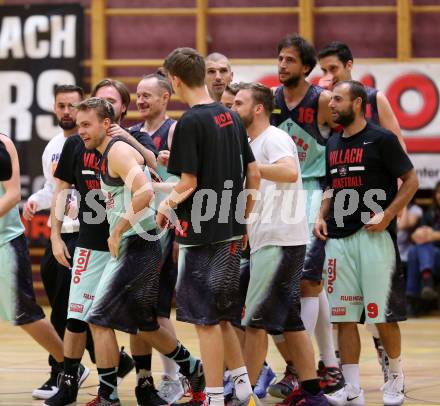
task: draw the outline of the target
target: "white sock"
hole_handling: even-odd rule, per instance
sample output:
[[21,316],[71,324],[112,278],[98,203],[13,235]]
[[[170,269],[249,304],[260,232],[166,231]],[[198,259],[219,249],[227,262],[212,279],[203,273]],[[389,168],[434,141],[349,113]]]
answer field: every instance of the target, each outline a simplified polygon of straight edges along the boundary
[[333,327],[332,330],[333,340],[335,351],[339,351],[338,331],[338,329],[337,324],[332,326]]
[[400,375],[404,373],[403,372],[401,361],[401,357],[400,356],[396,358],[393,358],[395,359],[389,357],[388,359],[389,361],[389,373],[392,374],[396,374]]
[[377,327],[375,324],[365,324],[367,330],[371,333],[373,337],[379,339],[380,337]]
[[170,379],[175,381],[179,379],[178,376],[179,367],[176,362],[160,353],[160,355],[163,367],[163,374],[168,376]]
[[305,327],[311,338],[314,334],[318,316],[319,308],[319,297],[305,297],[301,299],[301,318]]
[[235,393],[237,398],[241,401],[247,400],[252,393],[252,389],[249,378],[247,370],[248,369],[244,366],[231,370],[231,375],[234,383]]
[[222,387],[206,387],[205,390],[207,399],[207,403],[208,405],[217,406],[224,406],[224,388]]
[[330,317],[329,304],[326,292],[323,290],[319,296],[319,308],[318,317],[315,329],[315,335],[320,352],[320,356],[326,367],[338,367],[339,364],[335,354],[335,347],[334,349],[332,326],[330,322]]
[[359,369],[359,364],[343,364],[342,366],[342,370],[345,381],[353,386],[358,389],[360,389],[360,381],[359,374],[360,376]]

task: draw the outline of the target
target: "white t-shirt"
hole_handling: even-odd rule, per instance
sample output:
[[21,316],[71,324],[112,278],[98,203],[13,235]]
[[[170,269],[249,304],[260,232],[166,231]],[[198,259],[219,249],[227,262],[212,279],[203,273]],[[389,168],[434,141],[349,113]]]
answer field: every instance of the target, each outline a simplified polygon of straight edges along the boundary
[[[54,192],[56,186],[56,182],[53,175],[56,169],[64,144],[67,138],[64,136],[63,131],[52,138],[45,147],[42,157],[42,164],[45,181],[43,188],[30,196],[28,200],[33,201],[37,203],[37,211],[48,209],[52,206],[52,200]],[[65,216],[64,218],[61,233],[67,233],[78,232],[79,228],[79,220]],[[51,226],[49,217],[48,222],[48,226]]]
[[248,225],[249,240],[251,253],[265,246],[271,245],[280,246],[294,246],[303,245],[309,242],[305,205],[305,197],[303,189],[297,149],[292,139],[283,130],[270,126],[249,144],[257,162],[263,164],[272,164],[285,157],[291,157],[295,159],[299,175],[297,181],[293,183],[282,183],[261,179],[260,187],[261,199],[255,205],[253,217],[258,216]]

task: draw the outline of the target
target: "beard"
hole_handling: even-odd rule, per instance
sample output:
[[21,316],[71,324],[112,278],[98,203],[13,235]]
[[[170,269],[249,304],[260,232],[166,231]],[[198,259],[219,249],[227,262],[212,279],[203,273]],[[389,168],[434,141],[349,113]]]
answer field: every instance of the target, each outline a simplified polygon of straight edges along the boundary
[[350,109],[350,110],[343,111],[337,114],[339,115],[334,119],[334,122],[343,126],[344,127],[346,127],[353,123],[355,119],[355,115],[354,110]]
[[69,118],[71,119],[59,120],[58,125],[64,130],[70,130],[75,128],[76,126],[76,120]]
[[249,114],[245,116],[240,116],[243,123],[246,129],[247,129],[252,125],[254,120],[254,116],[251,114]]
[[293,88],[297,87],[298,84],[302,76],[293,74],[293,75],[288,78],[284,80],[281,80],[280,78],[280,82],[286,87],[293,87]]

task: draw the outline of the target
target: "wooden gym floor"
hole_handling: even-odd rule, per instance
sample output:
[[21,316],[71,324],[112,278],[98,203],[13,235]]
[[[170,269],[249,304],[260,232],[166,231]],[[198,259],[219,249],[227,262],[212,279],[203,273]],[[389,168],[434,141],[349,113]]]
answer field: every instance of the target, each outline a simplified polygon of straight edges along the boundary
[[[403,342],[403,361],[406,377],[406,405],[440,405],[440,316],[431,318],[411,319],[401,325]],[[20,329],[0,321],[0,405],[15,406],[41,405],[43,401],[31,399],[31,391],[42,384],[48,377],[47,354]],[[382,396],[380,390],[382,377],[371,338],[365,328],[360,327],[362,342],[361,371],[361,382],[366,394],[367,405],[382,405]],[[83,362],[93,370],[80,391],[77,404],[82,405],[91,400],[95,392],[98,380],[96,372],[86,354]],[[194,354],[199,355],[197,338],[191,325],[176,322],[177,331],[180,339]],[[130,406],[136,405],[134,393],[135,374],[131,373],[120,386],[119,393],[123,405]],[[279,377],[284,370],[284,365],[271,341],[267,360]],[[157,384],[160,380],[161,365],[159,357],[154,354],[152,370]],[[118,333],[119,344],[128,347],[128,335]],[[268,397],[262,402],[269,405],[277,403],[276,399]]]

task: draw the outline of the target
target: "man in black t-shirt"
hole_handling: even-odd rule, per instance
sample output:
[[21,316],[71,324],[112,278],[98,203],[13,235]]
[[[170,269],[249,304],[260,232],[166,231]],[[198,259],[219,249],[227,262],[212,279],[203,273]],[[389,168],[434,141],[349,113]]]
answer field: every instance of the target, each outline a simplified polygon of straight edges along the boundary
[[[344,134],[334,134],[329,140],[326,149],[326,173],[328,189],[322,203],[314,231],[317,237],[327,241],[325,268],[327,272],[326,285],[331,311],[332,322],[338,322],[339,339],[342,368],[346,383],[345,387],[327,397],[331,405],[350,404],[363,404],[364,396],[359,383],[359,364],[360,345],[357,324],[364,315],[367,323],[376,325],[385,349],[389,357],[389,367],[388,380],[384,387],[383,399],[385,404],[399,405],[404,401],[404,379],[400,360],[401,350],[400,330],[397,322],[405,319],[404,288],[399,256],[396,243],[396,214],[410,202],[418,187],[417,175],[406,153],[393,133],[366,121],[365,114],[367,95],[363,85],[355,81],[343,81],[335,85],[329,106],[335,121],[344,127]],[[397,191],[397,178],[402,180],[402,186]]]
[[[165,201],[158,208],[157,223],[162,227],[167,225],[172,209],[178,207],[176,211],[180,225],[176,240],[180,244],[176,319],[195,324],[199,337],[206,380],[207,403],[214,406],[224,406],[223,377],[223,368],[226,359],[234,381],[237,397],[243,402],[251,396],[252,390],[237,337],[230,323],[241,311],[239,299],[239,272],[242,244],[241,239],[246,233],[244,221],[248,216],[253,206],[253,199],[245,197],[243,186],[246,181],[246,189],[259,189],[259,172],[247,140],[246,130],[237,115],[211,99],[205,88],[205,65],[202,55],[190,48],[178,48],[169,54],[164,64],[176,94],[191,107],[180,119],[175,130],[167,171],[182,178]],[[197,404],[202,404],[204,400],[203,394]]]

